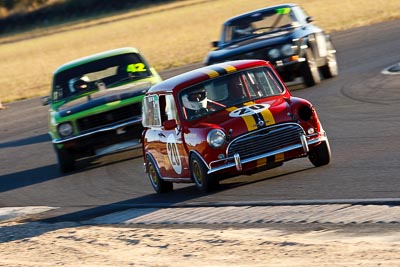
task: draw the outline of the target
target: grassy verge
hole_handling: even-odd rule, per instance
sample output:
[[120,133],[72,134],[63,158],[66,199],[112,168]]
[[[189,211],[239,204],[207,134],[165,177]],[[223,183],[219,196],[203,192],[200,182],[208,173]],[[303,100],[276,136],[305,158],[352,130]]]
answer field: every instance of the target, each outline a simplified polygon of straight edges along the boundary
[[[32,32],[0,39],[0,68],[1,72],[0,81],[0,101],[4,103],[48,94],[50,87],[52,71],[60,65],[66,62],[83,56],[118,47],[133,46],[138,48],[152,65],[160,71],[169,68],[202,61],[210,49],[210,42],[218,38],[222,23],[229,17],[257,8],[282,3],[282,1],[276,1],[254,0],[250,1],[234,0],[186,0],[94,20],[82,21],[76,24],[70,24],[44,29],[39,29]],[[316,23],[328,32],[337,31],[359,26],[400,18],[400,1],[396,0],[377,1],[373,0],[344,0],[339,3],[335,0],[298,0],[305,10],[316,19]]]

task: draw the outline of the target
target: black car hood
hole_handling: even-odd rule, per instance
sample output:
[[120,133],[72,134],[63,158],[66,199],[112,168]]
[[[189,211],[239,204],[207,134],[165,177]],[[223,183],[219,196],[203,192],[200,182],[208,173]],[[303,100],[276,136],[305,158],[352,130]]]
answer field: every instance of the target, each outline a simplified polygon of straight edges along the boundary
[[67,102],[58,108],[59,115],[62,117],[69,116],[76,113],[109,103],[111,102],[118,101],[142,95],[144,95],[152,85],[148,82],[142,84],[142,86],[137,86],[139,84],[122,86],[118,88],[96,91],[89,95],[86,95],[76,99]]
[[221,61],[227,58],[233,57],[233,56],[257,50],[267,47],[288,43],[292,43],[293,35],[293,31],[296,29],[292,29],[263,35],[256,36],[255,38],[248,39],[227,45],[209,53],[208,58],[209,61]]

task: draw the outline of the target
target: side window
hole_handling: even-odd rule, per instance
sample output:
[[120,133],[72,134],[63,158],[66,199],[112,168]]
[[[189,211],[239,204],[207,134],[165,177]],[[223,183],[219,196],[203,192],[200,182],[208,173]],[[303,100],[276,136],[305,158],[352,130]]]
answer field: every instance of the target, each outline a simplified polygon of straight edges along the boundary
[[174,95],[165,95],[165,104],[166,102],[165,109],[166,119],[169,120],[174,119],[178,120],[177,110],[173,96]]
[[142,125],[145,127],[152,127],[156,126],[160,127],[162,122],[161,121],[160,107],[159,96],[157,95],[152,95],[144,97],[143,101],[142,110]]

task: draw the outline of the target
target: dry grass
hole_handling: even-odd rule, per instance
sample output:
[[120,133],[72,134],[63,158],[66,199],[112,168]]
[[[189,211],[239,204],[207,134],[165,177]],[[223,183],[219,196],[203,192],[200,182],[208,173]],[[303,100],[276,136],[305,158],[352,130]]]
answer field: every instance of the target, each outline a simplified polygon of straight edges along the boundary
[[[136,47],[144,54],[148,61],[160,71],[173,67],[196,62],[201,62],[211,48],[209,43],[218,38],[222,22],[230,17],[250,10],[281,3],[283,1],[276,1],[254,0],[250,1],[234,0],[187,0],[170,4],[108,17],[93,21],[83,21],[79,24],[74,24],[43,30],[37,30],[27,34],[0,39],[2,41],[33,36],[46,33],[43,37],[29,38],[23,41],[16,41],[0,45],[0,85],[0,100],[4,103],[48,94],[51,81],[52,71],[65,62],[84,56],[102,51],[119,47],[132,46]],[[387,20],[400,18],[400,0],[344,0],[339,2],[335,0],[296,0],[306,11],[316,19],[316,23],[327,31],[331,32],[379,22]]]

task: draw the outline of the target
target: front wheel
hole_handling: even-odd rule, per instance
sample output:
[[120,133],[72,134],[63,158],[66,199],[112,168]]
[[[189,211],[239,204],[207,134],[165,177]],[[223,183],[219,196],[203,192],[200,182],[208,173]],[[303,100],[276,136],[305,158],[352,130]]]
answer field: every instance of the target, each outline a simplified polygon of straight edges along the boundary
[[204,193],[209,192],[218,187],[219,183],[218,179],[213,175],[211,175],[207,173],[208,169],[205,165],[203,161],[201,159],[197,154],[192,154],[190,161],[190,166],[192,177],[195,183],[197,188],[202,192]]
[[327,61],[326,65],[322,66],[321,68],[321,72],[324,78],[326,79],[334,77],[338,75],[338,67],[336,57],[336,52],[334,52],[334,48],[332,43],[330,42],[328,42],[327,47],[327,58],[326,56]]
[[309,153],[309,159],[312,164],[316,167],[317,167],[329,164],[331,157],[331,151],[328,139],[326,141],[322,141],[319,145],[311,149]]
[[54,147],[57,157],[59,167],[61,172],[64,173],[70,172],[74,170],[75,170],[75,160],[74,155],[65,149],[61,149],[57,148],[54,144]]
[[156,166],[153,160],[150,156],[146,156],[146,163],[148,175],[150,181],[153,188],[158,194],[162,193],[166,193],[172,191],[173,189],[173,183],[171,182],[166,181],[162,179],[161,178],[157,171]]
[[301,71],[301,75],[303,79],[304,83],[307,87],[310,87],[320,83],[321,79],[319,71],[316,60],[312,51],[311,48],[307,48],[306,53],[306,60],[303,64],[302,62]]

